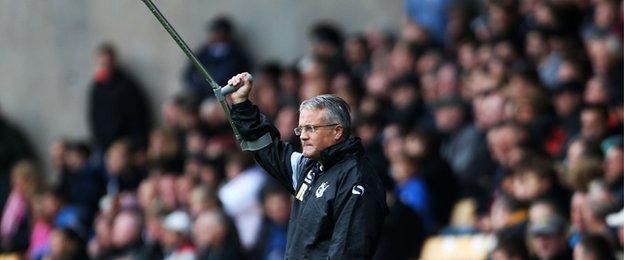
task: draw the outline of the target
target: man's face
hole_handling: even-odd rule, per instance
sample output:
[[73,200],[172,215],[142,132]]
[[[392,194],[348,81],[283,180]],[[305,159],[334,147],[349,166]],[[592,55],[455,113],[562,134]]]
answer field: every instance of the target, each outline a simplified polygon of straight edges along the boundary
[[274,222],[278,224],[287,224],[289,219],[291,208],[291,204],[290,197],[285,196],[281,194],[271,194],[265,199],[264,206],[265,211],[267,216]]
[[461,123],[463,119],[463,112],[462,108],[455,106],[448,106],[437,109],[434,114],[437,127],[440,131],[445,132],[451,132],[457,128]]
[[584,110],[581,114],[581,133],[584,137],[595,140],[599,139],[606,133],[607,129],[606,121],[602,118],[598,112],[591,110]]
[[217,222],[213,216],[207,215],[200,215],[195,222],[192,230],[193,236],[193,241],[195,245],[201,248],[205,248],[216,244],[220,238],[219,236],[224,235],[223,227]]
[[605,171],[605,176],[606,180],[612,183],[618,181],[620,177],[624,174],[624,151],[620,148],[614,147],[607,151],[604,165]]
[[537,235],[531,239],[531,243],[536,255],[541,259],[550,259],[554,257],[558,254],[564,249],[565,243],[560,236],[556,235]]
[[112,234],[112,242],[114,246],[121,248],[128,246],[135,242],[140,237],[141,231],[141,224],[138,216],[127,213],[120,213],[115,220],[113,227]]
[[314,133],[306,131],[302,131],[300,138],[302,146],[302,152],[305,157],[319,160],[321,151],[338,142],[342,136],[342,128],[338,126],[317,127],[334,123],[325,121],[325,115],[326,111],[323,109],[304,109],[300,111],[299,122],[299,127],[306,126],[317,126]]

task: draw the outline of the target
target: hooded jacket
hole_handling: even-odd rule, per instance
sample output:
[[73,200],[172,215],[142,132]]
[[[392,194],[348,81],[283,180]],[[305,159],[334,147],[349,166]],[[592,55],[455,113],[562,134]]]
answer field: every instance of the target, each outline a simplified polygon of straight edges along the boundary
[[293,203],[289,224],[285,257],[287,259],[371,259],[374,253],[387,209],[382,183],[368,159],[364,155],[364,150],[359,138],[351,138],[338,143],[322,151],[318,161],[304,157],[289,144],[280,140],[279,132],[250,100],[232,106],[232,119],[245,140],[256,140],[267,133],[271,134],[271,144],[254,152],[254,157],[260,165],[295,197]]

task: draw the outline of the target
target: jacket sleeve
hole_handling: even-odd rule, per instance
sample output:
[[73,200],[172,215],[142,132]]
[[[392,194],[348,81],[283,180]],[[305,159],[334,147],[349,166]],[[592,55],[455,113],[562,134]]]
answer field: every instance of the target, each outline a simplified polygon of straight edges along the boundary
[[261,113],[257,107],[249,101],[233,105],[231,111],[231,117],[235,125],[243,138],[248,141],[253,141],[258,139],[269,132],[271,139],[271,143],[267,146],[259,150],[253,152],[255,159],[262,168],[273,177],[292,194],[294,195],[295,191],[297,176],[299,162],[303,159],[301,153],[295,152],[293,146],[280,140],[280,136],[279,132],[273,125],[266,116]]
[[385,205],[385,194],[379,185],[351,172],[347,175],[349,176],[336,193],[335,204],[333,212],[335,220],[334,230],[331,239],[329,251],[329,259],[371,259],[374,255],[383,222],[387,209]]

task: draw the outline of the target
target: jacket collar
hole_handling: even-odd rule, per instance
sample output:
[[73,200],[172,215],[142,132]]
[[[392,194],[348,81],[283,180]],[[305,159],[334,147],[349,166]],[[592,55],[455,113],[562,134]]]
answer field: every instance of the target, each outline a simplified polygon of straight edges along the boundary
[[361,139],[357,137],[353,137],[346,140],[342,141],[327,148],[321,151],[320,157],[320,161],[325,169],[329,168],[346,157],[351,155],[355,155],[362,154],[364,149],[361,143]]

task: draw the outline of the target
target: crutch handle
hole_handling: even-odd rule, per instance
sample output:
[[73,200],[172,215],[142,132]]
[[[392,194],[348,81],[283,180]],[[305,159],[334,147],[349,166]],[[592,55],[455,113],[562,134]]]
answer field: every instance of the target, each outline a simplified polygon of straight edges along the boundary
[[[239,88],[234,86],[233,86],[229,84],[224,87],[222,87],[220,91],[221,93],[221,95],[226,96],[234,92]],[[248,80],[253,81],[253,78],[251,74],[248,74]]]
[[222,88],[221,89],[221,95],[225,96],[230,94],[236,91],[237,89],[237,88],[229,84]]

